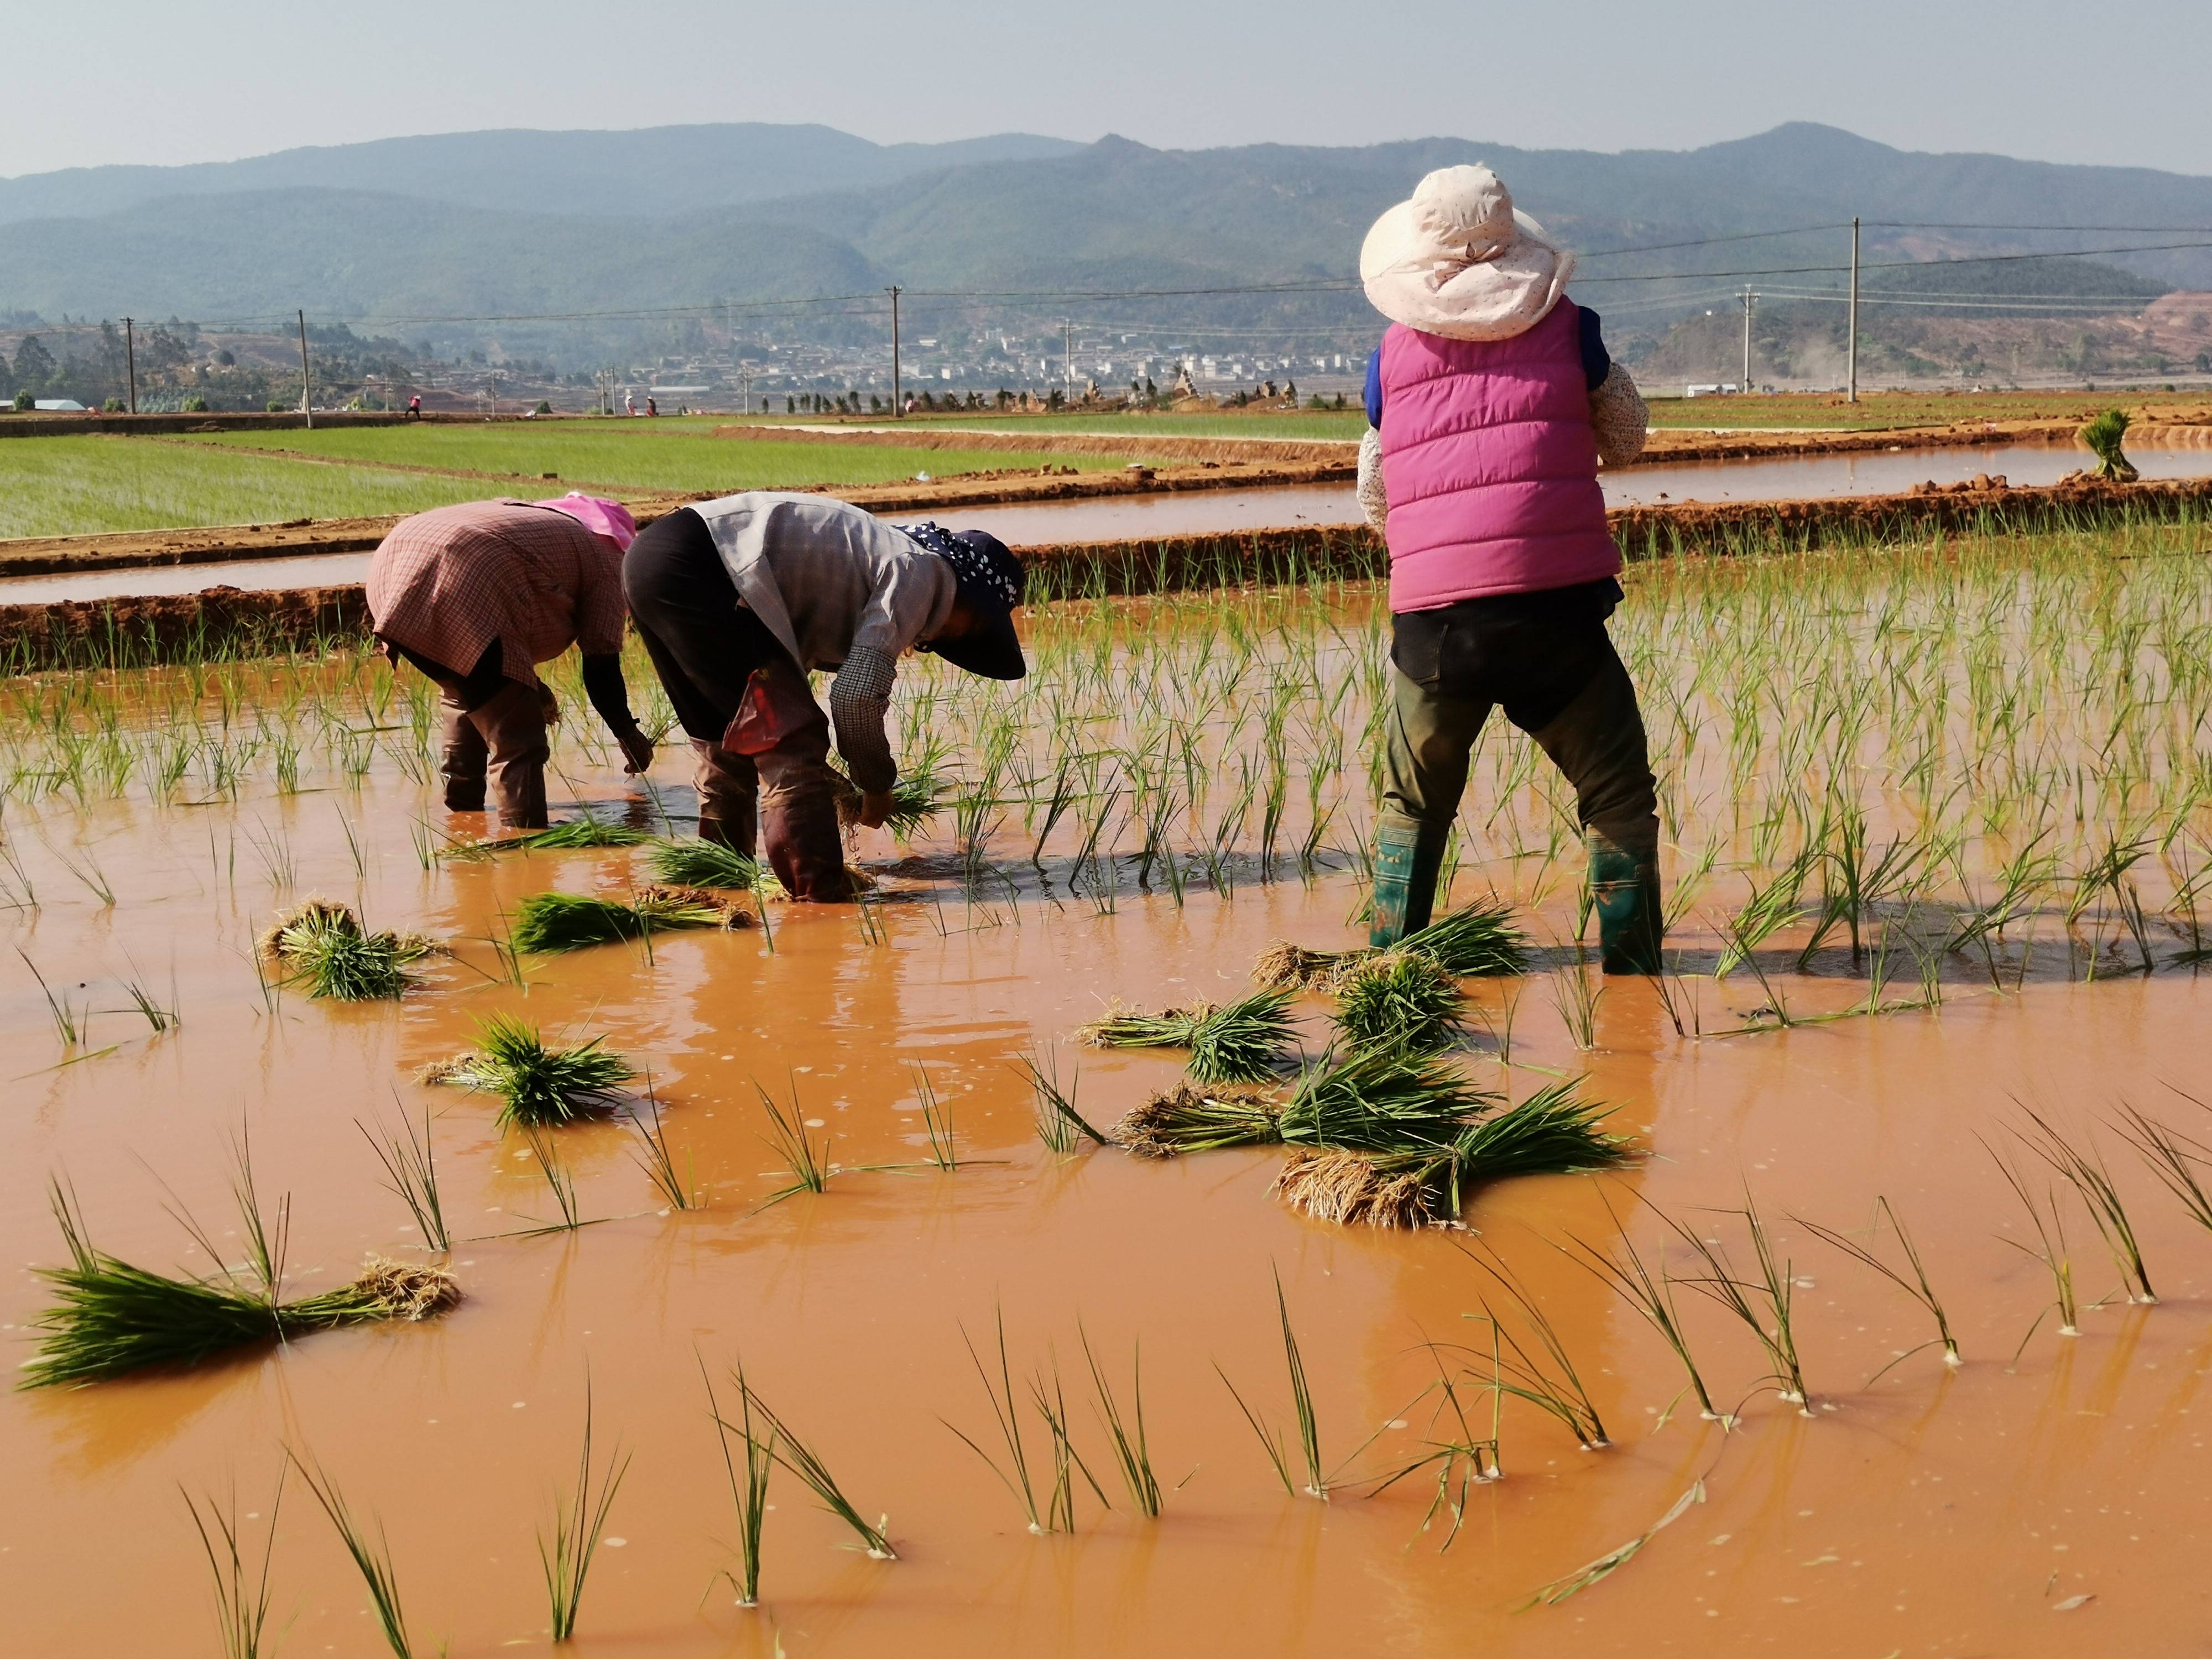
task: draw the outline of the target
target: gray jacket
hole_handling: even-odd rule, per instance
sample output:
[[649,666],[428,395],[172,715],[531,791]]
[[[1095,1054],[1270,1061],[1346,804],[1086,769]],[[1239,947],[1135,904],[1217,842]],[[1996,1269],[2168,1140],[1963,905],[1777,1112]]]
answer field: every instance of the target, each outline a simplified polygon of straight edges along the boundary
[[805,670],[836,670],[829,700],[838,746],[854,785],[865,791],[887,790],[897,774],[884,731],[896,658],[941,629],[953,605],[957,585],[951,565],[893,526],[856,507],[819,495],[750,492],[692,505],[705,521],[744,605],[756,615]]

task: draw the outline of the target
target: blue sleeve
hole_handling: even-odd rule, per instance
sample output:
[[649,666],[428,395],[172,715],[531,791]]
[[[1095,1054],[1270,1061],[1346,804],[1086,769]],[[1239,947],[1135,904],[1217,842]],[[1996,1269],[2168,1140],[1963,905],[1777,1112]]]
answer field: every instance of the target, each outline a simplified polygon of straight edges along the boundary
[[1370,426],[1379,429],[1382,413],[1382,392],[1381,375],[1380,347],[1370,355],[1367,367],[1364,399],[1366,416]]
[[1589,390],[1594,392],[1603,384],[1610,371],[1611,360],[1601,338],[1600,314],[1589,307],[1578,307],[1580,353]]

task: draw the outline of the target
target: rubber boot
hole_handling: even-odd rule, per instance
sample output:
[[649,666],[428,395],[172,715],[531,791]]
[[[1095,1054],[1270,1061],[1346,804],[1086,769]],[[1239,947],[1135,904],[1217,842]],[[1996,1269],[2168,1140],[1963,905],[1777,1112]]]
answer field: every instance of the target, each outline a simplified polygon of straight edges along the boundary
[[488,702],[471,712],[468,718],[488,748],[492,795],[504,830],[511,831],[544,829],[548,822],[544,769],[550,755],[543,705],[537,688],[510,680]]
[[841,903],[853,898],[853,886],[846,871],[836,803],[836,779],[827,765],[823,751],[810,744],[796,744],[755,757],[761,781],[758,807],[763,853],[793,901]]
[[1386,811],[1378,818],[1374,843],[1374,895],[1369,944],[1378,950],[1389,948],[1430,921],[1449,829],[1433,827],[1397,812]]
[[694,738],[690,743],[695,757],[695,781],[699,800],[699,834],[702,839],[719,843],[749,858],[756,855],[759,778],[753,759],[732,753],[714,743]]
[[1664,922],[1656,863],[1644,862],[1601,833],[1592,830],[1586,834],[1589,885],[1599,922],[1602,972],[1610,975],[1656,975],[1660,970]]
[[459,705],[449,698],[441,700],[443,730],[439,770],[444,781],[444,802],[447,810],[454,811],[482,811],[485,805],[489,751],[483,737]]

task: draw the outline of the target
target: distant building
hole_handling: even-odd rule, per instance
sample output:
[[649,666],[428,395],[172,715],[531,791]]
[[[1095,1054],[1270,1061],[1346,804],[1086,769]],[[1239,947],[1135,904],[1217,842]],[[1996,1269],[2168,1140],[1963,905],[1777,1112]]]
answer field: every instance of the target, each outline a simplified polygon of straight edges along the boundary
[[33,406],[35,410],[42,412],[87,412],[87,406],[75,399],[60,398],[57,399],[35,399]]

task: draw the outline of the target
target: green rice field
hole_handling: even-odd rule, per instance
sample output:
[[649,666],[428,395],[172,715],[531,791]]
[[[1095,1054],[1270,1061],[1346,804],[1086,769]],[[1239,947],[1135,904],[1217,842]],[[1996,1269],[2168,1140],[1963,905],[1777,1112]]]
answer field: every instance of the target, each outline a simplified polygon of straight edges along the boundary
[[1033,455],[712,438],[705,423],[656,422],[647,432],[580,422],[568,425],[388,428],[195,434],[187,439],[100,435],[25,438],[0,442],[0,538],[401,514],[489,495],[598,487],[611,494],[860,485],[1051,463],[1090,471],[1114,471],[1124,457]]

